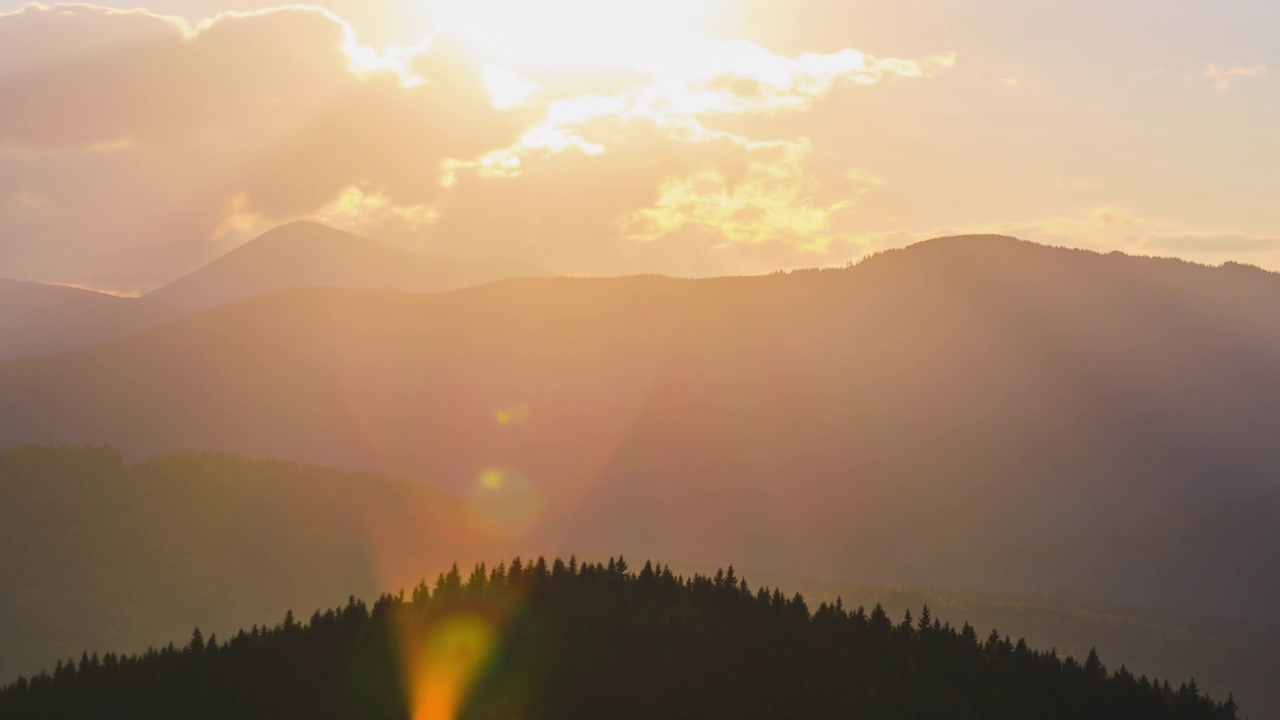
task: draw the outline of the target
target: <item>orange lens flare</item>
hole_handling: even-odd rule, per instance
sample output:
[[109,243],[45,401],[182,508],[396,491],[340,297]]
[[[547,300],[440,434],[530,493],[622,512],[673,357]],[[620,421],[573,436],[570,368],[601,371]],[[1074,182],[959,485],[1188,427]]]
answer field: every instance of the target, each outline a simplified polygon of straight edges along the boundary
[[530,419],[530,409],[528,405],[523,403],[516,403],[499,410],[495,413],[495,422],[499,425],[505,426],[512,425],[523,425],[528,423]]
[[425,639],[406,638],[405,646],[410,649],[407,664],[410,676],[412,720],[455,720],[477,678],[494,652],[499,634],[490,621],[476,615],[460,614],[435,625]]

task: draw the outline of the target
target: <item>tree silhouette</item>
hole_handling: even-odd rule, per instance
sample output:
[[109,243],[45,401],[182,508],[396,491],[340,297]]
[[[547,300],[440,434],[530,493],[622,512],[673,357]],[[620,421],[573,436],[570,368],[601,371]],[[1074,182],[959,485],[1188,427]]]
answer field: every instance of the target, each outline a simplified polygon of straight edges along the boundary
[[1178,686],[1136,678],[1124,667],[1110,674],[1094,650],[1083,663],[1032,649],[993,630],[983,644],[969,623],[958,631],[933,619],[927,607],[894,626],[881,606],[849,612],[840,601],[810,610],[804,597],[762,587],[753,593],[732,571],[683,578],[649,561],[635,574],[621,558],[600,564],[514,559],[509,566],[475,567],[465,580],[456,566],[438,577],[433,590],[421,582],[410,594],[382,595],[371,607],[353,597],[342,607],[316,613],[300,624],[291,610],[275,627],[242,630],[222,644],[194,629],[188,643],[130,656],[83,654],[79,662],[59,660],[53,671],[0,688],[0,717],[32,719],[268,718],[402,720],[438,712],[456,718],[740,718],[827,717],[1082,720],[1233,720],[1239,712],[1233,697],[1220,704],[1204,696],[1193,679]]

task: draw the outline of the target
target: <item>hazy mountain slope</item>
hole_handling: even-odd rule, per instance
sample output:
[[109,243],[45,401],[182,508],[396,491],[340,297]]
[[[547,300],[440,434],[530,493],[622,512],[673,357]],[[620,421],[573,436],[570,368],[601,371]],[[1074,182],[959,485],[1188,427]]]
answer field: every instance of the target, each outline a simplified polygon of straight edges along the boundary
[[425,488],[375,475],[187,452],[128,467],[111,449],[20,448],[0,453],[0,676],[7,680],[90,647],[139,650],[187,634],[196,623],[220,634],[275,616],[290,606],[301,615],[342,600],[349,592],[365,595],[404,584],[440,567],[447,558],[468,557],[469,538],[456,501]]
[[[943,239],[875,257],[849,270],[699,281],[656,278],[516,280],[438,296],[326,290],[283,292],[224,307],[94,351],[0,367],[0,439],[7,443],[38,441],[111,442],[134,454],[197,447],[388,471],[458,492],[500,527],[545,545],[658,555],[884,583],[1020,591],[1066,587],[1088,597],[1188,612],[1259,613],[1280,601],[1280,523],[1273,501],[1280,450],[1272,431],[1280,418],[1280,282],[1263,272],[1045,248],[1004,238]],[[1209,526],[1214,550],[1171,556],[1164,547],[1202,547]],[[1242,502],[1258,517],[1234,523]]]
[[0,280],[0,361],[58,353],[89,347],[177,319],[192,312],[281,289],[309,287],[379,288],[416,292],[433,292],[451,290],[505,278],[547,276],[549,272],[520,260],[500,258],[434,258],[403,252],[378,242],[313,223],[301,222],[279,227],[243,245],[193,273],[139,298],[124,298],[67,287]]
[[334,287],[388,289],[412,292],[435,292],[455,289],[511,277],[545,276],[551,274],[525,261],[500,258],[461,259],[428,257],[407,253],[369,239],[310,222],[298,222],[279,227],[241,246],[192,273],[144,296],[144,301],[187,311],[203,309],[277,290],[308,287]]
[[151,313],[136,306],[130,299],[71,287],[5,280],[0,280],[0,359],[47,354],[90,345],[129,333],[146,326]]

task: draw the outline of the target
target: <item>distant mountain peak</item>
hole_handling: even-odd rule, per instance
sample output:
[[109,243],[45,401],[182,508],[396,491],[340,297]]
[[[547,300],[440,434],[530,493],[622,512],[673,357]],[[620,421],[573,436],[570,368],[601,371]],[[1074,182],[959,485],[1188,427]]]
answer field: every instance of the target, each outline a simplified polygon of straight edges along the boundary
[[223,257],[229,257],[238,252],[247,251],[251,252],[264,249],[291,251],[302,253],[319,250],[332,250],[342,248],[353,250],[362,248],[367,251],[396,253],[400,251],[371,239],[312,221],[293,221],[272,229],[244,243]]
[[939,250],[955,252],[993,252],[1023,249],[1053,250],[1058,248],[1021,239],[1013,236],[998,234],[963,234],[937,237],[925,240],[907,247],[917,249],[918,251]]
[[298,221],[279,226],[244,244],[194,272],[147,295],[145,300],[188,311],[203,309],[278,290],[311,287],[331,287],[387,289],[418,293],[445,291],[516,276],[534,276],[551,274],[530,264],[506,259],[458,259],[431,257],[408,252],[365,237],[310,221]]

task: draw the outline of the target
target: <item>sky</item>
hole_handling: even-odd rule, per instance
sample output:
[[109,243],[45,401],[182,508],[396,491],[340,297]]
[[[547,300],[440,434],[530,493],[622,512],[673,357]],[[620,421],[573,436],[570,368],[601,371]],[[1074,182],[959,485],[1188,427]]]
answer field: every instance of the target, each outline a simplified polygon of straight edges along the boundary
[[336,0],[303,6],[260,0],[140,0],[119,4],[40,5],[0,0],[0,276],[135,294],[162,285],[274,226],[297,219],[316,220],[432,256],[520,256],[563,274],[663,273],[701,276],[844,264],[873,252],[941,235],[991,231],[1049,244],[1280,268],[1280,2],[1211,0]]

